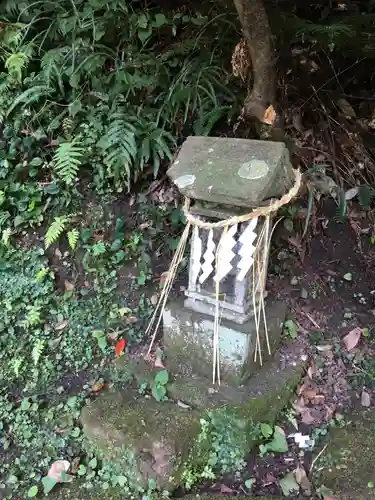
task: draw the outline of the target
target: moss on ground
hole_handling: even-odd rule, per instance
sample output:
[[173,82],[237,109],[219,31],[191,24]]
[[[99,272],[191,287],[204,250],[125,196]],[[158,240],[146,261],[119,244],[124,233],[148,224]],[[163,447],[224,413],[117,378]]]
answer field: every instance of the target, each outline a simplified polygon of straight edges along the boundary
[[345,419],[347,423],[345,427],[333,429],[330,433],[328,445],[315,467],[316,470],[323,469],[313,475],[316,486],[323,485],[331,489],[337,499],[348,500],[358,498],[375,499],[375,473],[374,462],[375,438],[375,408],[370,408],[355,411]]
[[130,498],[126,494],[119,492],[119,490],[114,489],[102,490],[104,489],[90,490],[84,488],[81,482],[74,482],[67,485],[62,485],[61,487],[57,487],[48,495],[54,500],[124,500]]

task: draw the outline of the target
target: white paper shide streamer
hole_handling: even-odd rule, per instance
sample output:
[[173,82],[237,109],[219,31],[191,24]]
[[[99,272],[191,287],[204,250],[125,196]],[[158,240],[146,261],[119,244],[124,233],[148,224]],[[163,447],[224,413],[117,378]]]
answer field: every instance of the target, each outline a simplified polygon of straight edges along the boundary
[[190,281],[192,286],[196,285],[201,268],[202,246],[202,241],[200,237],[199,230],[198,226],[194,226],[192,233],[191,258]]
[[237,277],[238,281],[242,281],[252,266],[254,262],[254,255],[256,248],[253,244],[257,237],[257,233],[255,231],[256,225],[257,227],[258,218],[254,218],[249,221],[246,228],[242,233],[239,239],[241,246],[239,252],[240,260],[238,264],[238,269],[239,271]]
[[211,228],[208,233],[208,236],[206,250],[203,256],[203,262],[201,268],[202,272],[199,277],[199,281],[202,285],[212,273],[214,271],[215,251],[216,246],[215,245],[213,237],[213,231]]
[[231,263],[236,254],[232,251],[236,244],[235,236],[237,232],[237,224],[235,224],[228,229],[229,230],[224,230],[221,237],[220,241],[218,245],[216,264],[216,273],[214,277],[215,282],[222,281],[223,278],[228,275],[232,268],[233,267]]

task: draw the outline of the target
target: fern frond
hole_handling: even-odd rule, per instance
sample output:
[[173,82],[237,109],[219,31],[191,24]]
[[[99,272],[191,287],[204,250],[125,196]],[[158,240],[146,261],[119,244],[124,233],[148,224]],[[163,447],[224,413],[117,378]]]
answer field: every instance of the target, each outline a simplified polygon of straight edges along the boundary
[[35,366],[37,366],[42,355],[44,350],[45,344],[44,340],[37,338],[34,343],[31,354],[34,365]]
[[70,142],[64,142],[59,145],[53,159],[54,168],[59,177],[67,184],[71,184],[74,179],[77,175],[80,165],[81,167],[84,150],[77,140],[74,140]]
[[10,213],[6,211],[1,211],[0,214],[0,227],[2,227],[7,220],[11,217]]
[[10,237],[11,233],[11,229],[10,228],[6,228],[6,229],[2,231],[1,242],[5,247],[9,246]]
[[22,23],[12,23],[2,22],[2,29],[0,33],[0,41],[1,47],[8,49],[12,49],[18,47],[21,41],[22,37],[22,30],[26,25]]
[[[122,109],[120,111],[112,114],[109,119],[110,124],[106,133],[96,145],[103,151],[104,162],[109,168],[112,175],[118,178],[125,178],[129,187],[131,179],[130,172],[130,167],[137,155],[136,130],[135,126],[130,121],[128,117],[129,115],[126,110]],[[137,116],[133,114],[134,120]]]
[[67,233],[67,236],[70,248],[73,250],[76,248],[79,236],[79,232],[77,229],[73,229]]
[[160,162],[166,158],[170,160],[172,159],[172,148],[175,143],[174,139],[170,133],[162,128],[158,127],[156,124],[145,119],[146,120],[139,120],[137,125],[138,133],[138,138],[143,138],[137,156],[137,167],[142,171],[145,165],[152,161],[154,169],[154,175],[156,176],[159,170]]
[[347,24],[339,23],[333,23],[328,25],[320,24],[316,24],[308,22],[305,22],[300,28],[297,32],[297,35],[309,34],[317,36],[326,36],[332,38],[343,35],[349,37],[353,37],[356,33],[352,26]]
[[62,78],[64,66],[66,63],[72,50],[70,46],[63,46],[47,51],[43,56],[41,60],[41,74],[46,84],[50,87],[55,87],[57,86],[62,94],[65,92],[64,87],[63,78]]
[[65,136],[68,140],[71,138],[71,134],[74,126],[74,124],[73,120],[69,117],[65,117],[63,120],[62,124],[62,128]]
[[65,216],[59,216],[61,217],[56,217],[52,223],[47,230],[45,237],[45,248],[48,248],[57,241],[65,229],[66,225],[68,222],[69,218]]
[[23,104],[27,106],[37,101],[43,96],[47,96],[53,91],[50,87],[43,85],[36,85],[36,86],[29,88],[16,97],[6,113],[7,118],[19,104]]
[[12,53],[6,60],[5,63],[5,67],[8,71],[9,75],[16,80],[21,81],[22,79],[22,73],[28,63],[29,58],[24,52]]
[[14,358],[11,362],[10,364],[13,371],[16,377],[18,378],[20,374],[20,370],[24,360],[23,358]]
[[36,277],[35,275],[35,280],[38,282],[42,282],[44,279],[48,274],[50,270],[48,270],[50,269],[45,267],[43,268],[37,272]]
[[31,306],[28,306],[28,313],[25,321],[25,325],[26,327],[36,325],[40,323],[41,321],[41,310],[40,306],[36,306],[35,305]]

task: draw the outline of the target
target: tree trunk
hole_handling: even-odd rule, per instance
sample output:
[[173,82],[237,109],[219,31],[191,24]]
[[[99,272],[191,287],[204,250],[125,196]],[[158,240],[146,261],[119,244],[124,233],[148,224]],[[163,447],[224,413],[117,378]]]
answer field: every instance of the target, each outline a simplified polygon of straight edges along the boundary
[[271,31],[266,11],[262,0],[233,0],[235,4],[243,30],[244,36],[248,44],[250,53],[252,67],[253,81],[253,85],[245,101],[242,115],[244,119],[256,118],[262,120],[264,113],[268,106],[275,103],[275,91],[276,81]]

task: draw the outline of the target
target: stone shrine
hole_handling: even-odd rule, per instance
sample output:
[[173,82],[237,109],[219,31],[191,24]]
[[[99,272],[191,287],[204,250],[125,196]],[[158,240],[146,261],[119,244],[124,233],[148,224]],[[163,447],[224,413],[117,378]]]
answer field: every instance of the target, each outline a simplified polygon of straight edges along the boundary
[[[220,310],[219,345],[223,379],[230,383],[240,384],[254,371],[258,363],[254,362],[256,332],[253,288],[254,272],[256,284],[255,304],[259,302],[259,296],[266,296],[266,280],[261,278],[257,264],[261,260],[268,261],[269,242],[265,246],[267,255],[259,255],[264,249],[256,244],[265,222],[260,216],[249,221],[232,225],[223,239],[220,228],[209,231],[194,226],[192,231],[188,286],[185,300],[168,304],[163,314],[164,340],[165,353],[173,368],[185,374],[194,373],[208,378],[212,372],[214,321],[216,295],[215,256],[221,239],[226,243],[228,256],[225,266],[224,276],[220,277]],[[284,195],[294,183],[294,174],[285,143],[240,139],[204,137],[189,137],[183,145],[176,160],[167,173],[183,195],[195,201],[190,210],[197,218],[208,221],[224,220],[269,204],[272,199]],[[271,352],[277,347],[286,310],[284,304],[274,302],[266,305],[267,331]],[[264,354],[269,356],[265,342],[265,324],[260,335]]]

